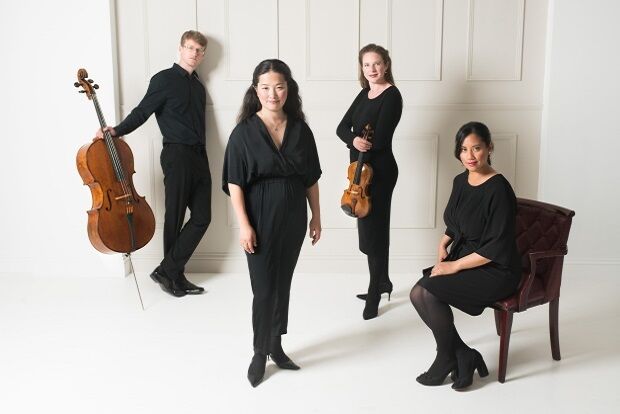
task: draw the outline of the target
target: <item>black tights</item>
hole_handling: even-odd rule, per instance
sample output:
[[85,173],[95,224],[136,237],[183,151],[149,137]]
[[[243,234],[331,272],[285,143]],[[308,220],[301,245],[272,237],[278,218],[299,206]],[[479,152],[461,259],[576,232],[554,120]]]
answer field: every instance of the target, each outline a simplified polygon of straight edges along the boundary
[[389,274],[389,250],[376,254],[369,254],[367,258],[370,276],[370,280],[368,292],[370,294],[374,294],[379,295],[379,291],[383,284],[390,283]]
[[440,370],[442,366],[455,360],[457,351],[468,349],[467,345],[461,339],[454,325],[454,319],[452,311],[449,305],[440,301],[437,297],[421,286],[416,284],[411,291],[410,296],[410,300],[423,321],[431,330],[436,341],[437,347],[437,355],[435,360],[428,371],[431,375],[434,371]]

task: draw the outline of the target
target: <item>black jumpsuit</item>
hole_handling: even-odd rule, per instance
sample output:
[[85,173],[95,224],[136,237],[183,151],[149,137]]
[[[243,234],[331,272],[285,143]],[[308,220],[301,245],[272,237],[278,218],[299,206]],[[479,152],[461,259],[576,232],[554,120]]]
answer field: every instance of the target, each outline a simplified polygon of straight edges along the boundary
[[316,146],[312,132],[305,122],[289,117],[280,150],[274,144],[263,122],[256,114],[236,125],[230,136],[225,155],[222,182],[222,188],[229,195],[228,184],[235,184],[241,187],[244,193],[246,212],[258,239],[254,254],[246,253],[254,298],[252,308],[255,351],[268,355],[271,337],[287,333],[289,297],[292,277],[304,238],[307,224],[306,189],[315,184],[321,176],[321,171]]
[[[368,98],[369,87],[361,90],[344,116],[337,128],[337,134],[341,140],[345,142],[350,150],[350,162],[357,161],[359,153],[353,145],[353,139],[357,136],[362,136],[362,131],[366,124],[370,124],[374,131],[372,142],[372,148],[364,154],[363,160],[373,168],[373,176],[369,189],[371,200],[371,213],[363,219],[358,219],[359,250],[369,256],[369,262],[371,269],[371,284],[374,277],[377,282],[388,281],[388,263],[389,251],[391,198],[398,176],[398,167],[392,151],[392,137],[402,115],[402,97],[396,86],[392,86],[373,99]],[[374,275],[373,268],[379,269],[380,275]],[[371,265],[374,261],[378,262],[377,266]]]
[[443,302],[458,308],[471,315],[479,315],[489,305],[514,293],[521,278],[521,262],[516,243],[516,197],[510,184],[501,174],[497,174],[478,186],[473,186],[468,183],[468,170],[455,177],[452,192],[444,213],[444,220],[447,226],[445,234],[452,239],[450,252],[446,260],[455,261],[474,252],[492,261],[482,266],[464,270],[452,275],[429,277],[432,267],[423,271],[424,277],[417,282]]

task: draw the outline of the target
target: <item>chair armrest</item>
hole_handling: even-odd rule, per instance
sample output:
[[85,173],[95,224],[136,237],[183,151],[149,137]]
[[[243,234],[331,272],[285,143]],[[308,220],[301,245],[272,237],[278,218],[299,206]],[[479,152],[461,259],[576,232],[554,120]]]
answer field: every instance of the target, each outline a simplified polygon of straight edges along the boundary
[[520,312],[526,310],[530,291],[532,285],[536,274],[538,260],[546,258],[559,257],[563,256],[567,254],[567,248],[565,247],[560,249],[532,252],[529,253],[530,261],[530,271],[519,291],[518,296],[518,311]]

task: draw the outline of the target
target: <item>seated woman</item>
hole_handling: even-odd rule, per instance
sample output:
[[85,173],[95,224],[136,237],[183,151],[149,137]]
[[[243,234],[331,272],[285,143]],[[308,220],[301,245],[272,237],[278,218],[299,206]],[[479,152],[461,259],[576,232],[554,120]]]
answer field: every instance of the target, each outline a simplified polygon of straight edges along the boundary
[[[455,177],[451,194],[444,213],[446,230],[439,243],[437,262],[434,266],[423,271],[423,276],[412,289],[410,296],[413,305],[426,325],[431,329],[437,344],[437,355],[429,369],[415,379],[423,385],[441,385],[451,372],[455,373],[452,388],[459,390],[471,386],[476,368],[481,377],[489,374],[480,352],[467,346],[460,337],[455,327],[451,305],[473,316],[480,315],[487,306],[514,293],[520,280],[521,267],[515,239],[516,213],[516,198],[510,183],[492,168],[490,156],[493,146],[489,130],[483,123],[471,122],[462,126],[456,135],[454,155],[467,170]],[[449,254],[446,248],[451,245]]]

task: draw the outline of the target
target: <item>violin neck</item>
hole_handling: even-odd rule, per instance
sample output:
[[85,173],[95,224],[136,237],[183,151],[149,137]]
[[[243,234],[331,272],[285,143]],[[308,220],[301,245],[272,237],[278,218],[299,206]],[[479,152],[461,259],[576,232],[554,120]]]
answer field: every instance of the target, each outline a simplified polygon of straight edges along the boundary
[[[110,156],[116,177],[119,182],[123,182],[125,178],[119,156],[115,146],[113,138],[109,131],[104,131],[104,138],[106,145],[107,150]],[[104,130],[107,126],[100,106],[96,95],[93,95],[93,101],[98,119],[102,130]]]
[[358,159],[355,173],[353,181],[353,184],[358,185],[359,185],[361,176],[361,172],[363,167],[363,154],[365,153],[360,152],[358,156]]

